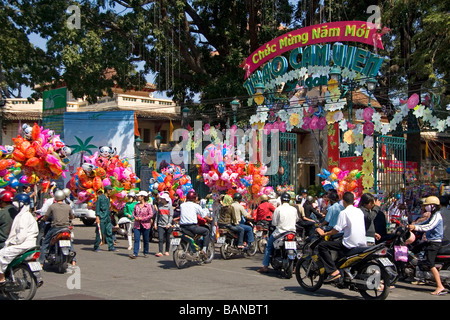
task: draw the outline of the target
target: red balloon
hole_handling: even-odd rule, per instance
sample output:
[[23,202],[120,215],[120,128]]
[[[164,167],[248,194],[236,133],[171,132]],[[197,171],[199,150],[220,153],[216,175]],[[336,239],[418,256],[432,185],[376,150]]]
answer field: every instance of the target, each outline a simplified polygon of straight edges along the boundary
[[29,158],[25,164],[26,166],[33,167],[37,166],[39,163],[39,159],[36,157],[32,157],[30,158]]
[[26,157],[24,153],[18,149],[15,149],[12,155],[13,159],[17,161],[22,162],[26,160]]
[[253,194],[258,194],[260,190],[260,186],[256,184],[253,184],[251,190]]
[[35,156],[36,154],[36,149],[31,146],[27,148],[25,152],[25,156],[28,158],[31,158]]

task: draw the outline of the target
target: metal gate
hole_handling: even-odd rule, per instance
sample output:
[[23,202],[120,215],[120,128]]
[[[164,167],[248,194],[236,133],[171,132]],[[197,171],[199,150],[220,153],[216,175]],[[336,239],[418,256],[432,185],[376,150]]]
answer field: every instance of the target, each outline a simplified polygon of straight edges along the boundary
[[380,193],[389,196],[395,195],[401,192],[406,187],[406,177],[405,173],[406,161],[406,139],[401,137],[379,136],[374,136],[374,189],[375,193]]
[[[274,187],[275,192],[278,185],[290,185],[292,184],[294,188],[295,193],[297,189],[297,133],[286,133],[280,132],[279,137],[279,168],[278,173],[269,176],[269,185]],[[268,147],[270,151],[270,143]],[[270,142],[270,135],[268,141]]]

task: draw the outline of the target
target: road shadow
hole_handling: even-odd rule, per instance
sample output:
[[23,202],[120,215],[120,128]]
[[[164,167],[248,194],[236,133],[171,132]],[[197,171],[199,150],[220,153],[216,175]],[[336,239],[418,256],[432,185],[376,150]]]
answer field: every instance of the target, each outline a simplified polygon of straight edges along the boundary
[[341,291],[337,292],[332,290],[327,289],[326,287],[322,287],[316,291],[314,292],[310,292],[305,290],[300,286],[287,286],[284,288],[286,292],[287,291],[300,294],[303,296],[308,296],[312,298],[322,297],[326,298],[327,297],[332,297],[337,299],[354,300],[365,300],[361,297],[358,297],[352,296],[345,294],[345,291]]
[[267,273],[260,273],[256,270],[260,270],[258,269],[262,268],[262,265],[258,265],[260,266],[252,266],[242,268],[250,271],[254,271],[257,274],[264,276],[275,278],[290,280],[282,276],[282,275],[280,271],[269,268],[269,269]]

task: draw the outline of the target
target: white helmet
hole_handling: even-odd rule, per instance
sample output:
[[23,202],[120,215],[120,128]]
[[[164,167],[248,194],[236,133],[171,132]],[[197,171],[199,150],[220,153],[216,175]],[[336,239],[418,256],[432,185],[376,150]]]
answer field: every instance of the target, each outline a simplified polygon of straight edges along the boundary
[[62,191],[64,192],[65,196],[65,197],[69,197],[71,194],[71,193],[70,189],[66,188],[65,187]]
[[65,192],[64,194],[63,190],[57,190],[54,194],[54,198],[56,201],[60,201],[65,199]]

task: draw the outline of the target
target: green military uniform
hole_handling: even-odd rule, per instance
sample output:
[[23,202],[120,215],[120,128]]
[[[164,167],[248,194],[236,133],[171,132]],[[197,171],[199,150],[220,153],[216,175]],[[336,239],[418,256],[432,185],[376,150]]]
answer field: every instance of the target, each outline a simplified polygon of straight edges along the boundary
[[[96,216],[98,216],[100,220],[100,228],[101,234],[105,240],[108,245],[108,250],[115,250],[112,235],[112,228],[110,212],[110,200],[105,194],[101,194],[97,199],[96,206]],[[96,232],[96,237],[94,245],[94,250],[98,249],[102,239],[99,233],[99,229],[97,225]],[[104,189],[107,190],[107,188]]]

